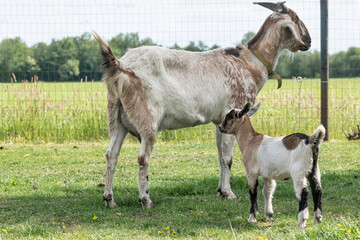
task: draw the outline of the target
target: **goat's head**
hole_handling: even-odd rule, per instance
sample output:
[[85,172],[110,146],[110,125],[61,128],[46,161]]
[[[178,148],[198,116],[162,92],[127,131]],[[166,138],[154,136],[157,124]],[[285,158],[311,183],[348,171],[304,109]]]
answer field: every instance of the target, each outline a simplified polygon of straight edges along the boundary
[[260,105],[260,103],[256,105],[257,106],[251,108],[251,103],[247,103],[244,107],[243,109],[238,109],[234,108],[229,111],[226,116],[224,120],[219,126],[219,130],[221,133],[234,134],[241,126],[244,121],[244,116],[246,115],[249,117],[253,115],[259,109]]
[[251,49],[251,46],[256,44],[261,38],[268,34],[270,38],[275,37],[274,33],[279,36],[280,33],[280,40],[282,43],[284,48],[288,49],[293,52],[300,50],[305,51],[309,49],[311,45],[311,38],[305,25],[294,11],[290,9],[285,6],[284,2],[273,3],[269,2],[254,2],[254,4],[258,4],[273,11],[273,12],[266,20],[262,26],[259,32],[249,41],[248,45]]

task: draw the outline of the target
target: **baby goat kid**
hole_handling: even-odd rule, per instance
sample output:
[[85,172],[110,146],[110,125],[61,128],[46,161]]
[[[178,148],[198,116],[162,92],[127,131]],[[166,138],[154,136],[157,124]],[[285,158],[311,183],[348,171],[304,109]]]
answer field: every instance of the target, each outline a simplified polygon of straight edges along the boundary
[[245,167],[248,181],[251,203],[250,214],[248,222],[256,222],[257,208],[257,196],[258,176],[262,176],[264,180],[263,194],[265,201],[265,220],[272,220],[273,211],[272,204],[272,198],[276,185],[275,180],[285,180],[292,177],[296,196],[299,201],[298,227],[304,228],[309,215],[308,206],[307,202],[308,198],[307,180],[309,181],[312,192],[314,204],[314,223],[320,223],[322,218],[322,202],[321,200],[322,192],[318,162],[318,153],[320,145],[325,136],[325,129],[321,124],[310,137],[301,133],[295,133],[287,136],[277,137],[272,137],[255,132],[250,121],[249,117],[257,111],[260,105],[250,108],[251,103],[247,103],[243,109],[233,109],[228,112],[224,121],[220,124],[219,129],[221,133],[235,134],[238,145],[243,155],[243,163]]

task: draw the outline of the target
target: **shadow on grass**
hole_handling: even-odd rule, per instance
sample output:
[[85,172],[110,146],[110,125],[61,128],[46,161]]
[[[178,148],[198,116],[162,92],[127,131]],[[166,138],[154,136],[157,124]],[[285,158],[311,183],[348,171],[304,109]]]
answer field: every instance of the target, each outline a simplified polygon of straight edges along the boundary
[[[157,229],[172,225],[177,232],[190,236],[200,228],[213,229],[229,229],[229,220],[234,221],[238,215],[243,219],[233,226],[235,230],[255,229],[257,225],[251,225],[246,222],[250,205],[248,193],[246,176],[232,177],[232,190],[240,197],[236,200],[229,200],[217,197],[216,190],[218,177],[199,179],[195,178],[179,179],[168,185],[165,181],[158,185],[154,181],[150,185],[150,193],[153,201],[157,206],[153,209],[143,209],[138,201],[138,191],[136,185],[119,187],[115,179],[114,197],[119,208],[113,209],[105,208],[102,199],[104,188],[95,186],[89,187],[77,184],[66,184],[62,187],[52,189],[36,190],[25,196],[17,196],[9,198],[0,197],[1,225],[17,225],[25,223],[39,225],[33,233],[24,230],[19,236],[40,236],[45,237],[51,229],[53,221],[60,228],[59,223],[70,229],[81,228],[109,229],[115,228],[125,231],[144,231],[151,235],[157,233]],[[328,172],[322,175],[323,191],[323,205],[324,213],[329,212],[333,215],[359,217],[360,195],[360,175],[358,171],[345,171],[341,172]],[[274,197],[273,203],[275,214],[275,222],[285,217],[293,220],[290,224],[296,225],[298,204],[295,198],[292,181],[279,182]],[[263,209],[263,197],[259,188],[259,215],[258,220],[262,221]],[[309,200],[310,209],[312,209],[312,198],[310,195]],[[260,180],[260,189],[263,185]],[[94,215],[98,219],[93,219]]]

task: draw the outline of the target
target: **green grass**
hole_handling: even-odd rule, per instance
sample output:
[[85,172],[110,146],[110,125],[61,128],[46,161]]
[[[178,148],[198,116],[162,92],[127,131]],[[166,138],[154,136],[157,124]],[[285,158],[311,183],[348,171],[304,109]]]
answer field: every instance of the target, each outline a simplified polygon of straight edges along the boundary
[[[270,239],[356,239],[360,237],[360,150],[358,142],[339,141],[323,143],[319,156],[323,190],[323,223],[313,226],[311,213],[307,228],[303,230],[296,227],[298,206],[291,181],[279,181],[274,197],[274,221],[269,223],[263,222],[263,196],[259,194],[259,215],[255,224],[247,223],[250,204],[246,179],[239,151],[235,146],[231,180],[232,190],[240,197],[236,200],[228,200],[216,196],[219,169],[217,161],[217,150],[214,142],[201,143],[189,142],[180,144],[159,142],[153,151],[149,173],[151,198],[157,207],[150,210],[142,208],[138,202],[137,177],[138,166],[136,160],[140,145],[127,141],[123,147],[114,180],[114,198],[119,207],[115,209],[106,209],[102,200],[103,187],[97,187],[99,183],[103,183],[106,164],[104,156],[108,143],[46,144],[31,145],[25,144],[4,144],[0,152],[0,230],[1,239],[150,239],[156,238],[167,239],[174,238],[185,239],[258,239],[262,237]],[[309,205],[312,210],[312,197],[309,196]],[[171,236],[174,230],[176,234]]]
[[[35,143],[54,142],[91,141],[108,139],[106,108],[106,88],[102,82],[84,82],[54,83],[0,83],[0,142],[16,142],[21,143],[30,141]],[[257,99],[262,103],[260,110],[252,119],[256,130],[269,135],[285,135],[295,132],[303,132],[309,134],[320,124],[320,79],[307,79],[301,83],[290,80],[284,80],[282,89],[276,90],[277,82],[273,80],[268,81],[264,88],[260,92]],[[329,86],[329,118],[330,138],[335,139],[345,139],[343,128],[348,131],[360,123],[360,79],[331,79]],[[158,141],[169,141],[176,142],[191,141],[195,140],[199,142],[210,141],[214,138],[214,128],[213,124],[209,124],[188,129],[161,132],[158,136]]]

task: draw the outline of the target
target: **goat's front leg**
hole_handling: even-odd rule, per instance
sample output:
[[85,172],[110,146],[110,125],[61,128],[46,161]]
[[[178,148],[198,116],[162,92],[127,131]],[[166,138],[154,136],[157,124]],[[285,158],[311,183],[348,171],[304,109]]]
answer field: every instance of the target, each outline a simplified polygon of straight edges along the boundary
[[264,180],[264,186],[262,191],[265,201],[265,211],[264,215],[265,221],[272,221],[273,211],[272,204],[272,200],[273,194],[275,190],[276,186],[276,184],[275,180],[267,178],[263,178]]
[[145,208],[154,208],[155,206],[152,202],[150,198],[149,192],[148,181],[149,180],[148,175],[148,170],[150,162],[150,155],[154,146],[155,136],[149,136],[143,137],[142,135],[141,139],[140,154],[139,152],[138,161],[139,167],[138,178],[139,200]]
[[216,128],[216,140],[218,151],[218,159],[220,167],[220,174],[219,183],[217,191],[218,191],[219,195],[225,197],[229,199],[233,199],[237,197],[236,196],[232,191],[230,185],[230,170],[232,165],[233,149],[235,139],[235,135],[231,135],[221,134],[217,127]]
[[321,179],[319,167],[317,163],[315,163],[313,168],[311,172],[307,177],[308,181],[309,181],[312,192],[313,199],[314,205],[314,223],[320,223],[322,219],[322,194]]
[[308,204],[308,197],[309,191],[307,188],[306,179],[305,177],[301,177],[297,178],[296,177],[292,177],[294,182],[294,187],[296,194],[296,196],[299,201],[299,205],[298,222],[298,227],[301,228],[305,228],[306,226],[306,222],[309,217]]
[[249,223],[253,223],[256,222],[256,217],[258,213],[257,198],[258,177],[257,175],[248,173],[247,175],[249,188],[250,200],[251,200],[250,215],[248,221]]

